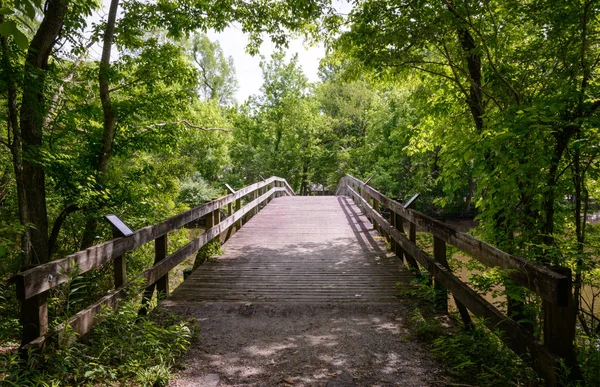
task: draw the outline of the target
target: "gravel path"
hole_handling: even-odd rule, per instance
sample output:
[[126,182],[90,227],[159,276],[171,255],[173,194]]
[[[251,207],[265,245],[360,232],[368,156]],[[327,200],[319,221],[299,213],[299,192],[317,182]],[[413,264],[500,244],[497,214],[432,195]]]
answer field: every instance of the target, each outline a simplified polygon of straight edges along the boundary
[[201,339],[192,347],[184,361],[185,367],[169,386],[323,386],[331,387],[362,386],[435,386],[446,385],[443,372],[420,343],[411,338],[405,326],[405,319],[411,308],[409,300],[400,300],[395,304],[362,305],[358,304],[299,304],[295,305],[235,303],[214,303],[187,307],[181,304],[167,308],[185,317],[194,317],[200,322]]

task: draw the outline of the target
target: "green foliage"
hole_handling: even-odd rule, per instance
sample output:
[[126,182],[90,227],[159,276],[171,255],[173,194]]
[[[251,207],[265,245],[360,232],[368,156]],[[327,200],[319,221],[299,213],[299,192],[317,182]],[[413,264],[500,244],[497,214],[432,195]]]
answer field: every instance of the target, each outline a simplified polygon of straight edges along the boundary
[[214,187],[203,178],[197,171],[188,179],[180,183],[180,188],[177,200],[191,207],[196,207],[222,195],[222,192]]
[[205,35],[195,34],[191,42],[190,55],[198,69],[199,74],[198,91],[205,101],[213,100],[217,101],[220,105],[227,105],[232,104],[235,100],[235,93],[238,87],[237,81],[235,77],[235,70],[232,56],[226,59],[218,42],[211,42]]
[[523,385],[533,386],[542,384],[534,372],[516,355],[505,346],[496,335],[488,331],[480,321],[476,321],[474,329],[467,331],[452,327],[432,316],[423,317],[421,310],[415,309],[409,321],[409,325],[416,336],[430,345],[432,353],[446,368],[450,374],[462,381],[471,385],[488,386]]
[[585,335],[580,335],[577,342],[579,350],[578,355],[578,359],[584,378],[586,385],[592,386],[600,383],[600,357],[599,338],[596,334],[591,336]]
[[224,253],[224,251],[221,247],[221,243],[217,241],[218,242],[212,242],[205,245],[199,249],[197,253],[194,266],[196,267],[205,263],[210,260],[213,260]]
[[40,385],[44,386],[83,385],[109,385],[123,384],[143,386],[166,386],[170,377],[171,368],[176,364],[178,358],[186,351],[194,337],[196,328],[195,323],[180,321],[173,316],[163,312],[148,318],[136,316],[139,306],[137,302],[128,301],[121,305],[117,312],[106,310],[99,316],[103,321],[95,327],[90,334],[81,341],[73,341],[66,337],[61,340],[61,344],[45,353],[42,358],[34,354],[30,357],[26,366],[19,363],[17,355],[5,354],[0,356],[2,382],[7,385]]

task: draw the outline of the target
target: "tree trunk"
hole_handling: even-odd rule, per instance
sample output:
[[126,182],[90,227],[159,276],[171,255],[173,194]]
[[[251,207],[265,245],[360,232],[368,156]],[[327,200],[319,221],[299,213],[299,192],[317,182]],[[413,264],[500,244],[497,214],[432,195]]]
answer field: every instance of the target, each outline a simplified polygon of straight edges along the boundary
[[[97,180],[101,187],[105,182],[105,175],[108,170],[109,161],[112,154],[112,149],[115,133],[115,116],[110,96],[109,83],[110,58],[115,28],[119,0],[111,0],[106,29],[104,34],[102,55],[100,63],[99,74],[99,83],[100,95],[103,111],[103,129],[102,148],[99,156],[97,169],[98,173]],[[92,213],[87,219],[85,228],[82,239],[81,248],[84,249],[92,245],[96,237],[98,222],[97,215]]]
[[25,232],[25,256],[23,262],[24,266],[43,263],[49,261],[48,240],[48,224],[45,191],[45,174],[41,162],[41,148],[43,144],[43,123],[45,107],[44,92],[47,62],[62,27],[69,4],[69,0],[47,0],[44,17],[38,29],[29,46],[24,68],[23,90],[20,117],[20,128],[22,139],[22,168],[21,183],[24,199],[23,208],[26,225]]
[[[467,64],[470,86],[468,104],[470,111],[472,115],[477,133],[481,133],[484,127],[483,116],[485,111],[482,96],[482,85],[481,58],[476,49],[475,42],[470,32],[466,28],[460,27],[457,30],[459,43],[465,53],[465,57]],[[458,23],[462,23],[462,17],[457,11],[451,3],[447,3],[447,9],[455,16]]]
[[[7,74],[6,78],[7,86],[7,106],[8,110],[7,133],[7,140],[11,153],[17,191],[17,199],[19,220],[25,231],[24,235],[21,239],[22,251],[26,252],[29,245],[29,234],[26,227],[27,222],[26,217],[27,209],[23,187],[22,172],[22,159],[21,155],[22,139],[18,118],[17,97],[17,90],[15,68],[12,66],[7,38],[5,35],[0,38],[2,53],[2,65],[4,70]],[[30,264],[31,261],[27,255],[24,260],[24,266]],[[4,23],[4,15],[0,15],[0,23]],[[0,2],[0,7],[2,6],[2,2]]]

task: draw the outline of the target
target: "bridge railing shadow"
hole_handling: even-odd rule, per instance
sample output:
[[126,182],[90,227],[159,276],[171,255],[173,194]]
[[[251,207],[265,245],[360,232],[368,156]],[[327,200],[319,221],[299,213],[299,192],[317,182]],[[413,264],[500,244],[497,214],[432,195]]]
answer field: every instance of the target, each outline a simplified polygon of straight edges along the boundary
[[[533,359],[532,365],[549,385],[558,385],[560,376],[556,373],[562,363],[576,368],[574,348],[575,323],[571,285],[571,271],[567,268],[547,268],[517,256],[511,255],[411,208],[417,194],[405,205],[389,198],[370,186],[347,174],[339,182],[336,194],[350,198],[372,222],[374,228],[382,233],[389,241],[394,252],[405,260],[407,265],[413,269],[417,275],[423,269],[432,274],[437,295],[436,306],[442,312],[448,312],[448,293],[452,294],[465,326],[471,327],[471,314],[483,319],[491,331],[500,331],[503,342],[516,353]],[[451,272],[446,257],[446,244],[451,245],[488,266],[503,269],[513,282],[530,290],[543,300],[543,343],[539,342],[526,328],[499,310]],[[433,236],[433,258],[416,245],[416,228]],[[408,236],[405,231],[404,223],[408,223]],[[383,208],[387,216],[382,215]]]
[[[295,194],[285,179],[274,176],[258,183],[253,184],[168,219],[161,223],[143,228],[134,232],[130,230],[114,215],[109,216],[115,229],[115,239],[75,253],[64,258],[34,267],[18,274],[14,278],[16,285],[17,298],[21,301],[21,321],[22,329],[21,352],[26,356],[29,350],[40,350],[46,345],[48,339],[57,339],[68,325],[71,331],[81,336],[88,332],[96,323],[96,315],[106,306],[116,309],[120,300],[128,291],[126,254],[135,250],[149,242],[155,241],[155,254],[154,265],[143,272],[139,278],[145,285],[144,300],[148,302],[156,288],[160,300],[169,294],[169,272],[185,259],[212,241],[229,236],[236,230],[241,228],[243,219],[254,215],[275,197]],[[69,318],[66,324],[61,324],[53,331],[49,333],[48,300],[49,291],[59,286],[63,286],[74,276],[102,267],[107,264],[112,264],[114,268],[114,290],[91,305]],[[206,216],[207,230],[173,254],[167,255],[167,234],[195,221]],[[221,221],[220,216],[222,209],[226,209],[228,216]],[[143,306],[139,313],[145,313],[147,307]]]

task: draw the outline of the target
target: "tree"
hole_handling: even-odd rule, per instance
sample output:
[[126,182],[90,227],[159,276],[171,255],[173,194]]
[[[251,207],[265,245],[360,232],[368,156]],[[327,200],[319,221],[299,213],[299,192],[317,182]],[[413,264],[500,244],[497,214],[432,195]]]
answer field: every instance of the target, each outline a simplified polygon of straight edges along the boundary
[[261,62],[264,80],[260,95],[252,97],[235,124],[233,143],[231,148],[234,170],[242,174],[242,180],[246,182],[255,180],[260,176],[275,175],[284,176],[296,190],[303,194],[307,193],[311,183],[315,182],[314,178],[318,175],[319,183],[325,183],[321,170],[329,168],[334,160],[328,153],[324,145],[330,140],[331,132],[319,110],[318,100],[310,94],[310,86],[297,61],[297,56],[292,57],[287,64],[283,52],[274,53],[269,62]]
[[225,106],[235,102],[235,93],[238,87],[237,81],[235,77],[235,70],[232,57],[225,58],[222,50],[218,42],[211,42],[206,35],[195,33],[192,39],[190,53],[199,71],[199,86],[198,91],[205,101],[215,100],[221,105]]
[[[28,46],[22,71],[17,71],[14,66],[7,36],[2,37],[3,70],[8,76],[5,84],[8,92],[8,145],[13,157],[13,163],[19,201],[19,211],[21,223],[24,228],[22,243],[24,254],[22,262],[23,267],[49,261],[48,236],[48,221],[46,207],[45,174],[42,164],[43,124],[44,113],[46,108],[45,99],[46,78],[49,59],[64,22],[69,4],[68,1],[49,0],[46,5],[43,18]],[[22,78],[20,113],[17,108],[18,91],[15,79]],[[15,28],[12,39],[21,40],[20,46],[25,46]],[[2,20],[4,25],[10,21]]]

